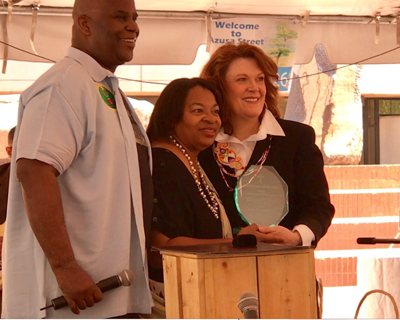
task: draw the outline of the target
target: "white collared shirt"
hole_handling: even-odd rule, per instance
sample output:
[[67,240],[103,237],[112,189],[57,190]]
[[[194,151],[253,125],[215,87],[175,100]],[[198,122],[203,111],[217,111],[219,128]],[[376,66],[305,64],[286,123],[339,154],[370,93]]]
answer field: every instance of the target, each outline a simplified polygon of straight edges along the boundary
[[[222,127],[217,135],[215,140],[220,143],[229,143],[229,149],[234,151],[237,157],[241,158],[240,162],[243,168],[235,170],[236,177],[239,177],[243,172],[249,162],[257,142],[266,139],[268,134],[274,136],[285,136],[283,129],[270,111],[267,109],[260,125],[258,132],[241,141],[235,137],[227,134],[224,132],[224,128]],[[305,225],[298,225],[293,228],[293,231],[298,231],[302,239],[303,246],[310,246],[315,237],[310,228]]]
[[259,130],[257,133],[250,136],[242,141],[233,136],[229,135],[224,132],[224,128],[222,127],[217,135],[215,140],[219,142],[229,143],[229,148],[235,152],[237,156],[241,158],[242,169],[235,170],[236,176],[239,177],[243,173],[244,169],[247,165],[254,150],[257,141],[265,140],[268,134],[276,136],[286,136],[283,130],[273,115],[269,110],[266,110],[265,114],[260,125]]

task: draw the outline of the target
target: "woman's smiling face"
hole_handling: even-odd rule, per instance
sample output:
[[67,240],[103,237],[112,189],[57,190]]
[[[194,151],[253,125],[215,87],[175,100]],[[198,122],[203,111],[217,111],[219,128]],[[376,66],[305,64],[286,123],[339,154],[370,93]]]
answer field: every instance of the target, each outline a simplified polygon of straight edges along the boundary
[[221,120],[219,114],[219,108],[214,95],[211,91],[200,86],[191,88],[186,98],[185,103],[182,120],[175,126],[174,131],[175,135],[188,151],[192,152],[195,154],[205,149],[213,144],[215,137],[219,130],[221,125]]
[[264,107],[266,93],[265,76],[253,58],[237,58],[230,65],[225,76],[229,106],[233,118],[240,118],[251,119],[258,118],[262,112]]

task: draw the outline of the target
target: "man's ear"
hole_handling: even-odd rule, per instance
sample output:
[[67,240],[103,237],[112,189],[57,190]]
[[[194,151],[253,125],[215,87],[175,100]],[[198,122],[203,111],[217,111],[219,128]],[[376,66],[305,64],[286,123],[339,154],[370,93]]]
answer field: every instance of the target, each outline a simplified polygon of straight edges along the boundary
[[5,148],[7,153],[10,158],[11,158],[12,154],[12,147],[10,146],[6,146],[6,148]]
[[86,35],[91,35],[90,22],[92,20],[89,16],[85,15],[80,15],[77,19],[77,24],[81,32]]

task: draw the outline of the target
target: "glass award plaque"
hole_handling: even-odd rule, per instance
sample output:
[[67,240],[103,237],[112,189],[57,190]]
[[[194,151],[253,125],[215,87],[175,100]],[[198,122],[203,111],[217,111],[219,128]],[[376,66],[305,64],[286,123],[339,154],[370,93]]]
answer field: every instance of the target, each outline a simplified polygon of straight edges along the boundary
[[286,183],[272,166],[266,166],[252,165],[238,178],[238,183],[235,189],[235,200],[237,208],[243,220],[250,225],[252,223],[256,223],[260,226],[271,226],[278,225],[280,221],[284,218],[288,211],[288,188]]

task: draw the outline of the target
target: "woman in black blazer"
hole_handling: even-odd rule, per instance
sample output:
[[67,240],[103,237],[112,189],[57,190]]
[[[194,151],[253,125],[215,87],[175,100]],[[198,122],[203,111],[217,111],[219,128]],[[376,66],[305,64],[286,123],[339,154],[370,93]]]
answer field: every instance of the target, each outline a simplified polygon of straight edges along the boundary
[[204,67],[200,76],[214,83],[221,94],[220,108],[223,126],[216,138],[214,145],[202,152],[199,157],[200,162],[216,189],[226,209],[234,234],[247,224],[241,218],[235,204],[233,191],[241,174],[251,165],[273,166],[288,186],[289,210],[284,219],[276,226],[260,226],[259,231],[267,235],[271,243],[282,243],[288,245],[315,245],[327,231],[334,214],[334,208],[330,202],[329,191],[323,168],[323,159],[320,151],[315,144],[315,133],[312,127],[299,123],[281,119],[278,104],[279,93],[276,84],[278,77],[278,67],[260,48],[244,43],[235,45],[229,43],[218,48]]

